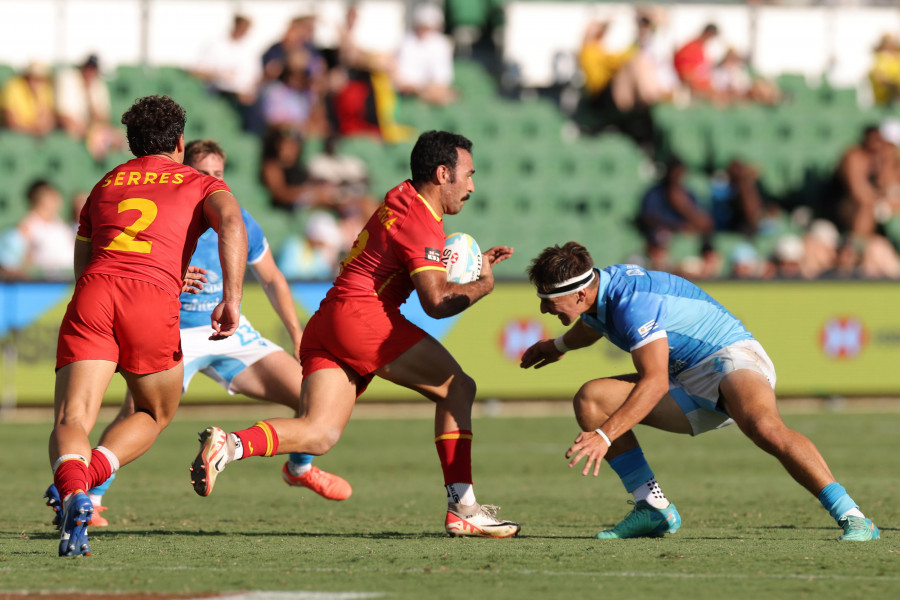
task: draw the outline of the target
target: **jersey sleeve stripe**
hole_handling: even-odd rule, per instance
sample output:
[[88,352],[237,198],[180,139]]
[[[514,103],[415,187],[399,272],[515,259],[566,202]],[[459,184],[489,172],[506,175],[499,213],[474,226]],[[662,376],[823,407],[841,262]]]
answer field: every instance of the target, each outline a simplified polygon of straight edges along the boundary
[[433,270],[443,271],[446,272],[446,268],[443,266],[436,266],[438,265],[432,266],[429,265],[427,266],[420,267],[410,272],[411,276],[422,271]]
[[628,351],[633,351],[644,346],[653,341],[660,339],[667,338],[667,332],[663,329],[652,334],[646,338],[631,347]]

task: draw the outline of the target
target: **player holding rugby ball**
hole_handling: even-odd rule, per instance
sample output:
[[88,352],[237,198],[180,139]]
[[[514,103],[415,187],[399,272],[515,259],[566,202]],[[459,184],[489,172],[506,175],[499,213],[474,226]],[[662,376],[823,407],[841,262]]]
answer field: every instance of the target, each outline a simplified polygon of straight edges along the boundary
[[303,376],[300,417],[270,419],[231,434],[212,426],[201,432],[201,448],[193,464],[191,477],[196,491],[202,496],[211,492],[217,475],[229,462],[243,458],[300,452],[318,455],[328,452],[338,441],[350,417],[355,401],[375,375],[416,391],[435,403],[435,440],[447,491],[446,531],[453,536],[509,537],[519,533],[520,524],[495,518],[496,507],[477,503],[471,476],[471,409],[477,386],[440,342],[404,318],[399,307],[415,289],[425,312],[436,319],[457,315],[493,290],[493,267],[513,254],[512,248],[501,246],[484,251],[480,278],[464,285],[449,281],[441,257],[445,239],[443,216],[459,213],[474,189],[471,141],[458,134],[431,130],[420,136],[411,153],[412,178],[393,188],[360,233],[329,293],[308,323],[303,336],[300,353]]

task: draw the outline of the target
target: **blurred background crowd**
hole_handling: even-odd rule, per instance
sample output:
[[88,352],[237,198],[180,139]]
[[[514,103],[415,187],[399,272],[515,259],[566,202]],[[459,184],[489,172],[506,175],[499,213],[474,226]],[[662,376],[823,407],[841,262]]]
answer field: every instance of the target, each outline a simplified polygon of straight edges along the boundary
[[[147,60],[109,61],[99,48],[59,62],[36,56],[0,64],[0,280],[69,279],[77,217],[93,184],[109,169],[129,158],[119,116],[138,96],[168,93],[188,110],[186,139],[215,138],[228,153],[227,183],[265,230],[280,268],[290,280],[329,280],[386,190],[408,177],[408,152],[420,131],[450,129],[473,139],[477,186],[466,210],[444,228],[470,232],[484,247],[502,243],[516,247],[515,268],[502,273],[507,279],[523,278],[528,259],[548,244],[579,240],[603,263],[633,262],[696,279],[900,278],[900,40],[900,10],[874,7],[892,16],[864,29],[869,44],[864,68],[835,77],[792,71],[791,55],[783,53],[783,70],[762,48],[777,40],[758,34],[766,9],[800,12],[808,20],[849,5],[859,11],[879,2],[724,2],[695,5],[690,27],[676,12],[684,3],[515,2],[507,0],[281,2],[290,15],[278,23],[279,35],[259,41],[253,1],[206,3],[224,30],[192,25],[197,51],[175,64]],[[564,48],[551,48],[543,77],[534,51],[553,36],[565,39]],[[534,25],[549,13],[567,25]]]

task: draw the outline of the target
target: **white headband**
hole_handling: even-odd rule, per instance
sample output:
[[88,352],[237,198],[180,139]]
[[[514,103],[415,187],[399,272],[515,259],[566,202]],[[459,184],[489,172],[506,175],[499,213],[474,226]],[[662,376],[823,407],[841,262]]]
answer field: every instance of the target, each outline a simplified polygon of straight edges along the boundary
[[594,270],[592,267],[588,272],[566,280],[552,286],[551,288],[552,292],[544,293],[537,292],[538,298],[554,298],[575,293],[586,288],[593,280],[594,276]]

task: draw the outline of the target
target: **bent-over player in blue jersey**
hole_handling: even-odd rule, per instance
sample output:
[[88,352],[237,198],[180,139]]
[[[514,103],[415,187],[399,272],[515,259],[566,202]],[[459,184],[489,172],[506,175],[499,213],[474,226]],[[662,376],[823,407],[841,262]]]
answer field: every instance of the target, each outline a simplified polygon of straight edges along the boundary
[[[281,404],[299,411],[302,370],[298,359],[302,332],[286,279],[277,267],[261,227],[246,210],[241,209],[248,236],[247,262],[292,338],[292,354],[262,336],[242,314],[236,334],[224,340],[210,340],[210,313],[222,298],[222,270],[218,250],[218,235],[211,228],[201,235],[190,261],[192,270],[203,274],[199,279],[204,285],[186,284],[181,297],[180,325],[184,367],[183,393],[187,390],[193,375],[200,372],[215,380],[230,394],[242,394],[252,398]],[[291,486],[306,487],[327,499],[344,500],[352,494],[352,487],[345,479],[312,466],[313,455],[293,453],[282,469],[282,478]],[[197,140],[186,144],[184,163],[207,175],[223,179],[226,154],[214,140]],[[102,498],[116,475],[88,492],[95,507],[91,526],[107,526],[109,521],[97,513],[103,511]],[[58,517],[59,498],[55,486],[51,485],[45,495]],[[116,420],[122,419],[135,411],[129,393]]]
[[541,312],[556,315],[569,329],[561,337],[536,343],[523,354],[520,366],[540,368],[559,360],[567,351],[587,347],[603,337],[631,354],[637,373],[587,381],[573,398],[576,418],[583,431],[566,453],[571,468],[586,459],[582,474],[597,476],[604,457],[634,498],[634,509],[617,525],[594,536],[601,539],[659,536],[677,531],[682,522],[679,513],[662,492],[632,430],[638,423],[671,432],[695,435],[734,423],[759,447],[776,457],[798,483],[815,495],[843,530],[840,540],[866,541],[879,538],[879,531],[837,481],[812,441],[784,424],[776,406],[774,366],[760,344],[729,311],[693,283],[671,274],[646,270],[636,265],[615,265],[598,270],[584,245],[573,242],[545,249],[532,263],[527,272],[539,295]]

